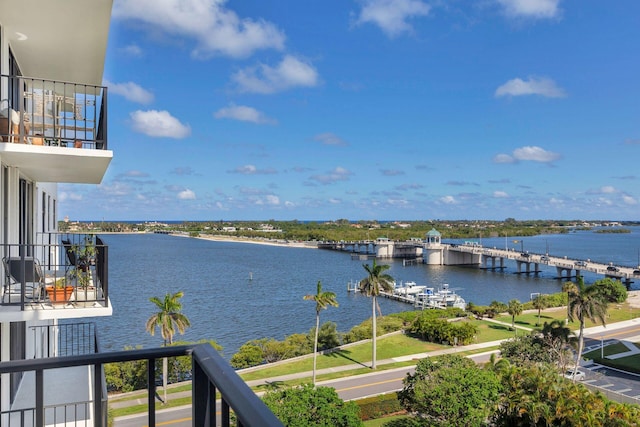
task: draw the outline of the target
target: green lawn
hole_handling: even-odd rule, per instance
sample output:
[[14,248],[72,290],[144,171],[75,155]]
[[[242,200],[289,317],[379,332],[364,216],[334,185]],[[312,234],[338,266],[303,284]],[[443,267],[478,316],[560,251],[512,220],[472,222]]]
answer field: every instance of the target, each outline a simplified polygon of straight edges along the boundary
[[620,369],[625,370],[629,370],[633,372],[640,372],[640,355],[635,354],[631,356],[619,358],[620,359],[610,360],[609,358],[607,365],[610,366],[614,366]]
[[386,423],[393,420],[408,418],[411,417],[408,415],[395,415],[397,416],[392,416],[380,418],[378,419],[365,421],[364,424],[365,427],[380,427],[384,425]]
[[514,336],[514,331],[510,330],[510,327],[486,321],[478,321],[477,324],[480,330],[479,333],[478,342],[486,342],[499,340],[511,338]]
[[[613,323],[628,320],[635,318],[640,317],[640,309],[636,308],[632,308],[626,303],[621,304],[610,304],[608,308],[606,322]],[[537,328],[538,320],[537,310],[535,313],[527,313],[516,316],[515,321],[516,325],[531,328]],[[540,319],[540,325],[555,320],[566,320],[568,313],[564,310],[559,310],[555,309],[552,311],[542,311]],[[497,320],[511,324],[511,315],[502,315],[495,318]],[[598,326],[601,322],[592,322],[588,319],[584,327]],[[569,327],[575,330],[579,328],[579,322],[569,322]]]
[[[377,360],[386,359],[411,354],[428,352],[449,347],[419,340],[403,334],[399,334],[377,339]],[[360,344],[322,356],[317,356],[317,369],[336,367],[351,364],[359,364],[364,368],[369,368],[372,357],[372,346],[370,342]],[[257,371],[241,374],[242,378],[246,381],[275,377],[297,372],[304,372],[313,370],[313,357],[304,360],[283,364],[278,366],[266,367]]]

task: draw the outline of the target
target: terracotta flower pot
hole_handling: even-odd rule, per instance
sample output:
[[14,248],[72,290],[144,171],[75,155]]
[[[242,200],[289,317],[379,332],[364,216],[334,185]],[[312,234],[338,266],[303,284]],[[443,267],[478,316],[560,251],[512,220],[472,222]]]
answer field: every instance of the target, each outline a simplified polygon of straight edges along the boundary
[[61,287],[47,286],[46,289],[49,299],[53,303],[67,303],[73,294],[74,290],[74,286],[66,285],[68,286]]

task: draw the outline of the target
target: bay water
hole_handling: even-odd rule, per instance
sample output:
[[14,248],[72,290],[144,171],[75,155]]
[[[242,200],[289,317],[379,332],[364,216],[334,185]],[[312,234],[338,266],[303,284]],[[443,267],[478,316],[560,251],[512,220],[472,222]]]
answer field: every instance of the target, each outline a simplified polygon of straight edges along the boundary
[[[352,260],[349,253],[323,250],[216,241],[156,234],[115,234],[102,236],[109,249],[109,293],[113,308],[113,316],[91,319],[97,323],[102,351],[116,351],[128,346],[154,347],[163,344],[159,332],[153,337],[145,331],[145,322],[157,309],[148,299],[153,296],[162,299],[166,293],[184,292],[183,312],[193,324],[184,335],[175,335],[174,340],[196,341],[211,338],[223,346],[223,355],[227,360],[247,341],[260,338],[274,338],[280,340],[293,333],[307,333],[315,324],[315,303],[303,300],[305,294],[315,294],[317,281],[322,281],[323,290],[335,292],[340,306],[321,311],[321,322],[331,321],[336,323],[339,331],[344,332],[371,317],[371,300],[363,295],[347,292],[347,282],[363,279],[366,273],[362,265],[372,261]],[[429,266],[423,264],[404,266],[400,260],[381,260],[392,267],[387,272],[399,282],[412,281],[437,288],[446,283],[468,302],[484,305],[496,300],[505,302],[515,298],[523,302],[529,300],[532,292],[553,293],[561,290],[562,282],[556,279],[556,269],[540,265],[543,271],[538,275],[516,274],[515,261],[505,261],[506,268],[502,271],[485,270],[477,267]],[[521,250],[595,261],[637,267],[640,255],[640,227],[626,227],[631,233],[615,234],[578,231],[565,234],[519,237],[478,238],[483,246]],[[414,309],[409,304],[379,298],[382,314]],[[586,273],[585,279],[588,284],[602,277]],[[452,244],[460,241],[443,239]]]

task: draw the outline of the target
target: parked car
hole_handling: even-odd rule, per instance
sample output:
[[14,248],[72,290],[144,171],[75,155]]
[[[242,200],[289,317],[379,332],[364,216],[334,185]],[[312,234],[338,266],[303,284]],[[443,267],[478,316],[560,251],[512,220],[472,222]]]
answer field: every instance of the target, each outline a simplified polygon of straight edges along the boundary
[[607,267],[607,271],[616,272],[620,271],[619,270],[619,268],[615,266],[611,266],[611,265]]
[[528,253],[523,252],[522,254],[521,252],[521,256],[526,258],[530,257],[530,254]]
[[587,266],[587,262],[583,261],[577,261],[573,264],[575,264],[575,266]]
[[584,381],[586,378],[586,373],[580,370],[575,371],[572,369],[565,371],[564,377],[572,380],[574,379],[578,381]]

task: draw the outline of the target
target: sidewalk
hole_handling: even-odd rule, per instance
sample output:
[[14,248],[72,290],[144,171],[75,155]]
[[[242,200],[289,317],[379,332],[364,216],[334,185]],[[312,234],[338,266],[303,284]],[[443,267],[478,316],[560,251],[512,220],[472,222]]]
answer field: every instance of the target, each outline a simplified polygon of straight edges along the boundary
[[[431,357],[444,354],[459,353],[474,350],[499,346],[502,340],[488,342],[447,348],[430,352],[420,353],[386,359],[378,360],[377,365],[379,366],[401,362],[417,361],[426,357]],[[283,382],[303,378],[312,378],[313,371],[306,371],[258,380],[246,381],[250,387],[255,387],[276,382]],[[640,318],[631,320],[614,323],[606,326],[607,327],[599,326],[584,329],[585,335],[591,335],[606,331],[610,331],[640,324]],[[318,369],[316,375],[328,374],[333,373],[361,369],[370,366],[366,364],[354,363],[337,367]],[[146,395],[140,398],[128,400],[121,402],[116,402],[108,404],[112,408],[122,408],[147,403]],[[191,391],[185,391],[171,394],[171,399],[175,399],[181,397],[187,397],[191,395]],[[134,392],[110,396],[110,400],[124,397],[138,393],[143,394],[147,392],[146,391]],[[509,327],[511,327],[510,323],[484,318],[486,320]],[[529,331],[532,329],[516,325],[516,329]],[[162,391],[158,392],[162,397]],[[575,331],[576,335],[579,331]],[[403,367],[408,369],[411,367]],[[173,385],[176,386],[183,383]],[[263,365],[267,367],[270,365]]]

